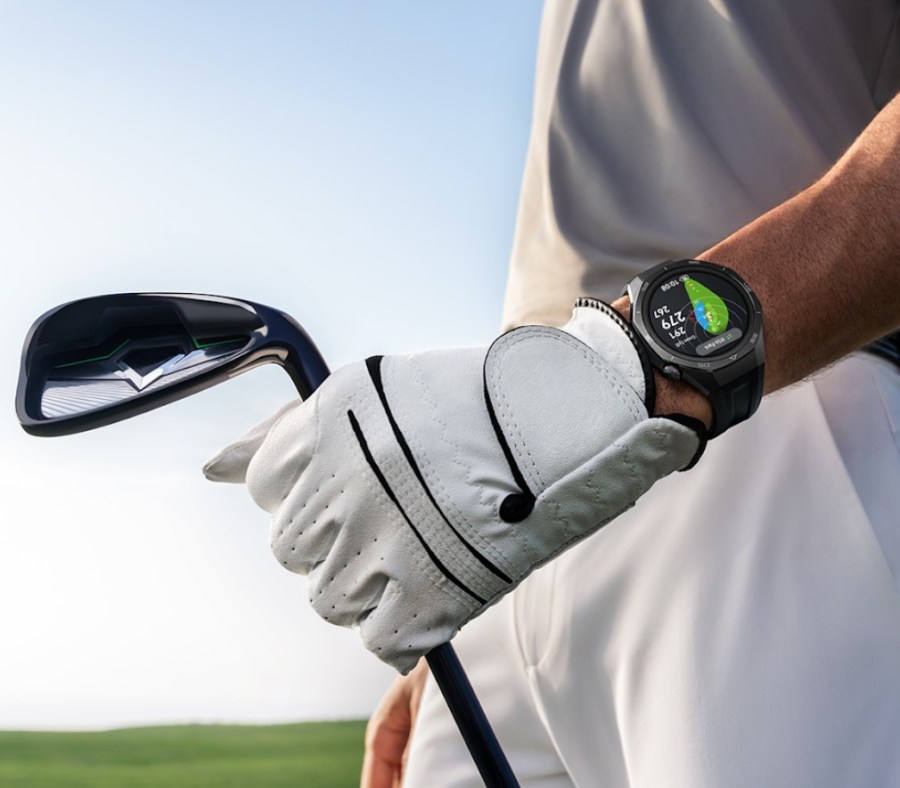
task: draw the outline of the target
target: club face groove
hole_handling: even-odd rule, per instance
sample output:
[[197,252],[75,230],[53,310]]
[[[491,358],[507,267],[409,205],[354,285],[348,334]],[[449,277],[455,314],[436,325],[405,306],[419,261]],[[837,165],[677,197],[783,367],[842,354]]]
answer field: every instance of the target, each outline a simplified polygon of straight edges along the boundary
[[21,426],[31,434],[45,436],[63,435],[92,429],[131,417],[193,394],[265,363],[276,363],[286,368],[302,396],[308,396],[328,373],[327,366],[309,336],[293,319],[276,309],[244,300],[201,294],[165,293],[135,293],[98,296],[64,304],[42,315],[31,327],[24,344],[15,406]]

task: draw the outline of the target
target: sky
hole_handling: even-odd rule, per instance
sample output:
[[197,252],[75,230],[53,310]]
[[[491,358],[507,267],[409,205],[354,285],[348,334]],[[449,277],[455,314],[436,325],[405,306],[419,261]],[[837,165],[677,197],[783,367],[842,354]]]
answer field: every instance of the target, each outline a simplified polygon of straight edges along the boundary
[[205,292],[244,298],[284,309],[304,324],[333,368],[370,355],[444,346],[487,344],[497,333],[530,117],[540,0],[421,2],[410,0],[297,0],[293,2],[0,0],[0,299],[10,338],[0,352],[0,522],[0,728],[94,728],[166,722],[254,722],[366,716],[389,684],[393,672],[364,650],[355,633],[320,622],[306,602],[305,580],[282,570],[269,553],[267,515],[256,509],[242,488],[207,483],[199,470],[206,459],[294,396],[284,371],[270,366],[163,409],[94,432],[54,439],[28,437],[16,423],[13,404],[22,341],[33,320],[58,303],[103,293],[149,291]]

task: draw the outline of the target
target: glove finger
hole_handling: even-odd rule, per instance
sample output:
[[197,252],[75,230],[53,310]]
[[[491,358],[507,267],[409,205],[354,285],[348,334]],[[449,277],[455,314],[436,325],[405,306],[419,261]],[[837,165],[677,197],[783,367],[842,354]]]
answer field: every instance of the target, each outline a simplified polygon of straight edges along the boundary
[[208,480],[216,482],[245,483],[248,465],[272,428],[279,420],[303,403],[298,399],[287,404],[267,419],[252,429],[239,439],[222,450],[203,465],[203,473]]
[[350,627],[355,626],[370,615],[378,607],[392,579],[388,573],[377,568],[355,574],[342,574],[335,577],[333,568],[326,562],[313,569],[309,576],[308,588],[310,602],[313,608],[325,621],[339,626]]
[[388,584],[377,607],[359,623],[359,632],[365,646],[383,661],[395,668],[399,673],[406,674],[416,665],[420,657],[439,645],[450,640],[459,628],[459,622],[469,617],[478,605],[473,601],[464,603],[446,587],[446,580],[432,587],[432,594],[448,593],[448,598],[440,605],[428,604],[428,595],[411,593],[395,581]]
[[[314,431],[308,424],[298,463],[310,463],[298,473],[296,468],[283,468],[285,478],[278,483],[285,495],[274,511],[271,529],[271,547],[276,558],[287,570],[312,576],[317,567],[346,586],[373,571],[389,570],[394,566],[390,556],[396,540],[389,538],[391,533],[404,535],[404,540],[414,539],[398,508],[374,474],[358,445],[354,429],[348,418],[340,418],[329,424],[328,439],[313,447]],[[251,491],[255,490],[257,469],[255,461],[249,475]],[[260,453],[260,463],[269,449],[267,445]],[[315,418],[327,418],[323,412]]]
[[317,404],[320,400],[318,392],[314,397],[283,415],[263,437],[261,444],[251,456],[245,474],[248,491],[257,505],[273,515],[284,502],[312,458],[317,438]]

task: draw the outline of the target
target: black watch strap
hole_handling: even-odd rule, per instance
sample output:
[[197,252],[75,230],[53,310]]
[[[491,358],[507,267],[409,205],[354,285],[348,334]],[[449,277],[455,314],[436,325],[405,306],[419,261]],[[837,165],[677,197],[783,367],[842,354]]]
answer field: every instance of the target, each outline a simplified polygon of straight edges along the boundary
[[762,397],[764,381],[764,366],[760,365],[731,383],[714,389],[708,395],[713,414],[713,422],[709,434],[710,438],[716,437],[729,428],[749,418],[756,410]]

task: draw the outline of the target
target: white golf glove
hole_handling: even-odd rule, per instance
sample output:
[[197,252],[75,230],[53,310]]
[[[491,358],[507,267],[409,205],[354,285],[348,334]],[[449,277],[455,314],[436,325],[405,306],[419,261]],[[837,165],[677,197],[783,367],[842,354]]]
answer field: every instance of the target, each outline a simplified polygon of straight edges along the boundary
[[332,624],[358,626],[367,648],[405,674],[424,653],[451,638],[461,626],[512,589],[532,571],[627,509],[658,479],[693,462],[704,442],[689,419],[650,418],[652,381],[648,362],[626,323],[605,303],[582,298],[564,329],[528,326],[503,335],[488,348],[450,349],[400,356],[371,358],[336,371],[305,403],[293,403],[211,460],[203,470],[211,480],[245,482],[256,503],[272,515],[272,550],[284,567],[309,576],[309,594],[315,610]]

